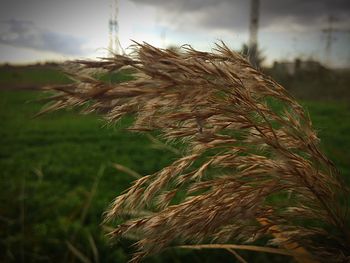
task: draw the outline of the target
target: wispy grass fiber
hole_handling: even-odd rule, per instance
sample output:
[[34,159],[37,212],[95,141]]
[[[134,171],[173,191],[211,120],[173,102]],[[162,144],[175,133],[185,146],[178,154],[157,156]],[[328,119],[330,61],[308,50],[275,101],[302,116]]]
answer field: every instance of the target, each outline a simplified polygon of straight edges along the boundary
[[[147,44],[135,43],[134,52],[129,56],[117,55],[97,61],[74,61],[67,68],[75,83],[46,88],[57,93],[51,98],[52,102],[43,112],[69,107],[82,106],[84,112],[100,112],[109,122],[115,122],[125,115],[135,115],[135,120],[129,130],[141,132],[156,131],[162,140],[182,145],[179,158],[158,172],[138,178],[129,189],[115,199],[106,213],[106,223],[120,218],[123,222],[116,226],[110,234],[116,237],[131,235],[138,237],[137,250],[133,258],[135,262],[150,254],[156,253],[174,244],[210,243],[221,244],[253,244],[257,241],[264,242],[266,246],[276,247],[296,254],[300,246],[307,260],[326,262],[344,262],[350,258],[350,236],[347,224],[347,190],[332,162],[320,151],[319,140],[309,117],[295,100],[283,87],[251,66],[244,57],[229,49],[224,43],[218,44],[212,53],[196,51],[189,46],[183,46],[180,51],[162,50]],[[117,84],[103,82],[94,77],[96,73],[117,71],[132,68],[133,80]],[[151,213],[133,213],[146,210]]]

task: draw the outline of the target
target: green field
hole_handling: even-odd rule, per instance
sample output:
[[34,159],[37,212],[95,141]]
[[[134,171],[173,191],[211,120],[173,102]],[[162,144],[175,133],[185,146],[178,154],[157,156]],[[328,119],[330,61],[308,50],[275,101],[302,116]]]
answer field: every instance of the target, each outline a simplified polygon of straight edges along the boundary
[[34,87],[40,85],[44,85],[60,83],[68,83],[69,80],[64,74],[57,70],[57,66],[31,66],[23,67],[5,66],[0,67],[0,87],[5,88],[3,87],[19,88]]
[[[176,158],[171,152],[153,148],[151,142],[143,135],[124,131],[129,120],[109,126],[97,115],[81,116],[75,111],[60,111],[36,118],[32,118],[43,105],[35,100],[45,95],[35,91],[0,89],[0,116],[1,120],[0,139],[0,167],[1,171],[0,196],[0,262],[126,262],[129,258],[131,242],[126,240],[112,245],[105,236],[105,229],[101,226],[102,214],[113,199],[130,185],[134,178],[113,168],[112,163],[118,163],[131,168],[141,174],[153,173]],[[309,112],[321,139],[322,148],[335,163],[348,183],[350,183],[350,104],[345,102],[319,102],[305,101],[303,103]],[[226,252],[218,251],[192,252],[170,249],[160,255],[147,259],[146,262],[214,262],[231,262],[235,260],[233,256]],[[19,72],[21,87],[27,84],[38,85],[67,81],[54,71],[51,75],[44,77],[39,73],[23,75]],[[250,262],[286,262],[290,259],[280,256],[255,255],[255,253],[240,253]],[[17,83],[17,78],[7,72],[2,72],[1,87],[9,87]]]

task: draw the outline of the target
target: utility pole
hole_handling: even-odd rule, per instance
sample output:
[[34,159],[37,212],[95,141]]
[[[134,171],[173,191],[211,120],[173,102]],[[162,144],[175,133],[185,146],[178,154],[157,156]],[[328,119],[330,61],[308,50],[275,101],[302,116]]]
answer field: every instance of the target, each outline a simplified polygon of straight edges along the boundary
[[111,57],[116,54],[121,54],[123,51],[119,39],[119,32],[118,15],[119,11],[118,6],[118,0],[111,0],[110,5],[110,9],[109,30],[109,47],[108,45],[109,56]]
[[251,0],[250,22],[250,29],[248,49],[248,57],[251,63],[254,67],[259,67],[258,62],[259,64],[258,57],[258,34],[259,16],[260,0]]

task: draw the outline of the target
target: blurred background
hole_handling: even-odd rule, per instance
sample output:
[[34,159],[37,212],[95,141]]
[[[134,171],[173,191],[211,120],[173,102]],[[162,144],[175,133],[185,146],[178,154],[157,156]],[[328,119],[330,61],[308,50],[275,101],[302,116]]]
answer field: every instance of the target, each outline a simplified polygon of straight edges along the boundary
[[[146,136],[124,132],[123,128],[128,124],[128,120],[108,127],[100,117],[93,115],[79,116],[76,111],[61,111],[38,118],[32,118],[44,104],[35,100],[46,96],[35,90],[42,85],[70,83],[69,79],[60,72],[60,65],[67,60],[110,56],[114,53],[128,54],[133,40],[140,42],[147,42],[158,47],[176,49],[186,43],[197,49],[208,52],[214,47],[214,43],[222,40],[231,48],[245,55],[255,67],[277,80],[304,105],[309,112],[320,137],[322,148],[336,164],[346,181],[350,181],[350,2],[345,0],[114,0],[14,0],[1,2],[0,20],[0,262],[127,262],[132,251],[130,239],[112,245],[105,236],[108,226],[101,226],[102,214],[114,197],[127,188],[134,179],[135,174],[120,167],[128,167],[143,175],[155,172],[176,158],[178,154]],[[184,251],[177,249],[170,249],[159,255],[148,258],[145,262],[234,262],[237,258],[224,251]],[[289,257],[243,252],[239,253],[249,262],[293,262]],[[131,78],[126,72],[104,76],[108,82],[121,82]]]

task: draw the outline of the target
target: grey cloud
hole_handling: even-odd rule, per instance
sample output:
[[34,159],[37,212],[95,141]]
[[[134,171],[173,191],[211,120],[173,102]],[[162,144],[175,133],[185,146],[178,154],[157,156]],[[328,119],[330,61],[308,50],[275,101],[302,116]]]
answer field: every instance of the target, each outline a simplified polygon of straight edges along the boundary
[[[195,19],[192,19],[188,26],[196,26],[214,29],[246,30],[248,21],[250,0],[172,0],[130,0],[136,3],[142,4],[151,5],[163,10],[165,15],[169,14],[172,16],[176,15],[179,20],[186,19],[188,14],[194,15]],[[320,22],[326,24],[328,15],[334,15],[338,17],[338,24],[346,27],[350,22],[350,0],[261,0],[261,19],[260,23],[262,28],[275,25],[288,27],[289,23],[305,28],[312,28],[320,26]]]
[[281,1],[273,0],[262,0],[261,9],[264,24],[278,23],[279,20],[282,20],[287,17],[295,23],[306,27],[311,26],[315,26],[315,23],[321,23],[319,22],[327,23],[327,18],[330,14],[331,15],[338,17],[340,23],[345,21],[346,22],[350,22],[350,1],[346,0],[309,0],[305,1],[301,0],[285,0]]
[[6,21],[1,21],[0,24],[2,29],[5,29],[0,31],[0,43],[18,47],[30,48],[35,50],[44,51],[48,51],[64,55],[81,55],[85,54],[82,48],[84,41],[83,39],[68,35],[62,34],[57,33],[45,30],[36,26],[33,22],[27,21],[11,20]]

